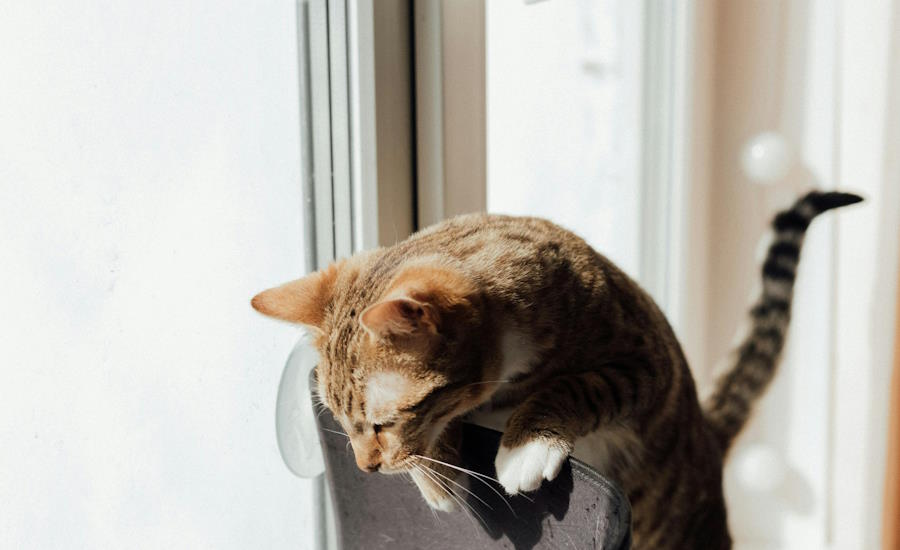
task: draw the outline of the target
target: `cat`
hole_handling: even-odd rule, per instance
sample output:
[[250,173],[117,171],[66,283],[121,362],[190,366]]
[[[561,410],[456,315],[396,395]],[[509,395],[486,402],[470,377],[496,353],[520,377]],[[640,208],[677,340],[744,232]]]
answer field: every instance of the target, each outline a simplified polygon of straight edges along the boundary
[[763,290],[750,315],[752,328],[706,406],[702,408],[683,351],[663,313],[639,285],[575,234],[543,219],[484,214],[462,215],[423,230],[395,245],[357,254],[306,277],[260,293],[251,305],[264,314],[310,327],[321,357],[317,370],[319,398],[348,433],[358,467],[367,472],[409,473],[430,507],[447,512],[456,508],[447,481],[456,480],[461,420],[468,414],[486,409],[503,413],[505,425],[495,464],[499,483],[509,495],[536,490],[544,480],[554,480],[569,454],[586,454],[585,459],[624,487],[632,507],[633,546],[637,549],[726,549],[731,547],[722,488],[723,457],[750,414],[751,406],[772,379],[788,326],[793,284],[804,234],[811,220],[824,211],[863,200],[853,194],[812,191],[773,219],[774,238],[762,267]]

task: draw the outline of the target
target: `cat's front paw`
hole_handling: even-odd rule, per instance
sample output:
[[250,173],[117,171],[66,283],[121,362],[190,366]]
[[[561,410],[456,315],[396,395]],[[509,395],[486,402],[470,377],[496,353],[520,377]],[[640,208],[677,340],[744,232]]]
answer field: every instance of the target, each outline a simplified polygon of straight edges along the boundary
[[507,493],[511,495],[521,492],[526,492],[538,489],[544,479],[553,480],[558,474],[568,454],[559,443],[548,440],[531,440],[521,446],[511,447],[501,445],[496,456],[495,464],[498,481]]
[[456,500],[450,493],[446,486],[438,482],[435,478],[436,474],[432,471],[430,475],[425,474],[420,471],[412,471],[411,476],[419,489],[422,496],[428,505],[433,509],[445,512],[451,512],[458,509]]

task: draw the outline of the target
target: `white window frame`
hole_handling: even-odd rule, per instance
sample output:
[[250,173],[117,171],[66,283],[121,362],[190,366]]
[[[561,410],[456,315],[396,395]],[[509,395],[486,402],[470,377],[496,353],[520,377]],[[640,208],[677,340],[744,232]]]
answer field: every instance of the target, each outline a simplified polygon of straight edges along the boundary
[[422,228],[461,213],[485,211],[487,207],[487,157],[485,0],[414,0],[415,33],[417,193],[417,216]]
[[[300,58],[301,152],[307,271],[320,269],[359,250],[392,244],[408,236],[415,229],[414,184],[412,57],[410,3],[404,0],[297,0],[298,53]],[[314,481],[315,527],[312,543],[317,550],[336,547],[333,517],[324,475]]]
[[350,26],[351,104],[353,108],[353,190],[357,209],[354,217],[358,225],[356,250],[389,245],[402,240],[416,229],[415,194],[414,184],[415,180],[414,122],[412,50],[412,12],[408,0],[356,0],[349,2]]
[[391,244],[403,239],[415,229],[413,128],[411,18],[409,2],[400,0],[298,0],[298,25],[308,25],[308,39],[300,45],[301,55],[308,54],[309,68],[301,73],[301,94],[306,94],[307,109],[302,122],[309,134],[304,153],[307,222],[313,233],[314,253],[309,259],[311,269],[318,269],[337,259],[364,249]]
[[679,332],[692,325],[693,319],[687,319],[684,299],[688,265],[685,261],[690,244],[688,221],[694,219],[689,196],[696,192],[689,177],[693,155],[692,144],[686,137],[692,135],[694,58],[696,15],[693,1],[677,2],[645,2],[643,8],[642,133],[641,174],[641,278],[644,285],[655,298]]

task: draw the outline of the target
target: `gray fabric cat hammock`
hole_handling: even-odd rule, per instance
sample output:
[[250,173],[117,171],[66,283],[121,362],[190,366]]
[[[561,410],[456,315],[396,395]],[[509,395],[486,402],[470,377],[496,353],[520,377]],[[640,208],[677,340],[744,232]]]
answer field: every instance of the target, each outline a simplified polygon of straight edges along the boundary
[[[327,409],[317,416],[317,426],[325,462],[327,482],[331,491],[338,542],[342,550],[368,550],[513,548],[517,550],[569,548],[576,549],[625,550],[631,547],[630,505],[619,487],[582,462],[572,458],[553,482],[545,482],[539,490],[526,496],[502,497],[502,487],[485,477],[469,480],[468,492],[455,488],[471,512],[440,513],[432,511],[406,475],[367,474],[358,469],[341,429]],[[495,476],[493,463],[501,436],[499,432],[471,424],[465,424],[463,440],[463,467],[490,477]],[[313,371],[309,387],[315,388]]]

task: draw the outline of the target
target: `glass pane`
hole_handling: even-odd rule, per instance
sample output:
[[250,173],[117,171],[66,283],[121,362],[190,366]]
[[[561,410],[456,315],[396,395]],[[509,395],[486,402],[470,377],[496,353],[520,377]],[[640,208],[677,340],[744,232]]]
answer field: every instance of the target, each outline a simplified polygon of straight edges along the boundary
[[495,212],[546,217],[573,230],[631,274],[638,275],[640,204],[638,160],[639,106],[640,98],[639,51],[641,39],[638,2],[623,0],[546,1],[532,4],[521,1],[487,2],[487,32],[488,210]]

